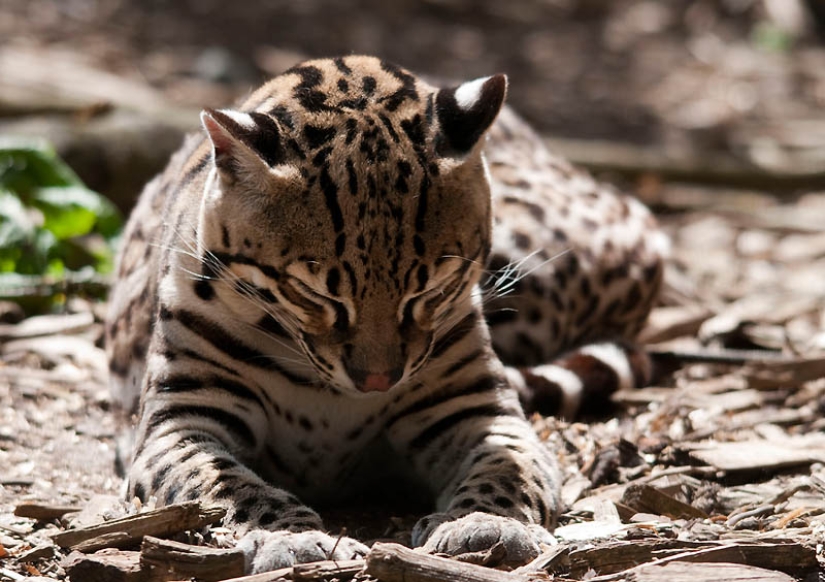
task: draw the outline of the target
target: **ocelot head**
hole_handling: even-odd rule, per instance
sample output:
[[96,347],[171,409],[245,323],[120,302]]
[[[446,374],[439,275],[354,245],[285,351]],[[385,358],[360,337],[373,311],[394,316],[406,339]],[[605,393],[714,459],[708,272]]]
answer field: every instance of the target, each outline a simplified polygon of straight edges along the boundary
[[350,395],[386,391],[412,377],[425,364],[434,343],[473,309],[473,289],[481,274],[490,248],[491,215],[490,186],[482,153],[483,137],[506,98],[506,77],[500,75],[479,79],[450,88],[436,89],[402,69],[374,58],[351,56],[337,59],[310,61],[290,69],[257,92],[238,110],[205,110],[201,120],[212,145],[214,166],[203,197],[198,234],[200,251],[219,258],[228,276],[256,297],[253,302],[237,300],[236,309],[262,308],[271,313],[302,349],[322,380]]

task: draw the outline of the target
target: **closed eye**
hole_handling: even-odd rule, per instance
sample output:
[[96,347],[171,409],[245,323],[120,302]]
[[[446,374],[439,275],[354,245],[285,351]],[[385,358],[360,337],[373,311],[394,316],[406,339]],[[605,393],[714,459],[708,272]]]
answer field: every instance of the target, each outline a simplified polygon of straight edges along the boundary
[[302,281],[294,277],[289,279],[289,284],[304,298],[310,301],[316,306],[324,309],[330,308],[334,311],[335,317],[333,327],[338,332],[346,332],[350,327],[350,316],[349,311],[344,303],[327,295],[319,293]]

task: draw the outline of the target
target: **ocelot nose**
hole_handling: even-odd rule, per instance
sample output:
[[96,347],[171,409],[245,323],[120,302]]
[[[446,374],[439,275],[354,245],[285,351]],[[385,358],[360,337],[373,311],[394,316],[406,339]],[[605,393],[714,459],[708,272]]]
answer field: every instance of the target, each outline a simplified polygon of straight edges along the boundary
[[403,368],[397,368],[383,373],[374,373],[359,369],[348,369],[349,373],[357,388],[363,392],[386,392],[399,381],[403,374]]

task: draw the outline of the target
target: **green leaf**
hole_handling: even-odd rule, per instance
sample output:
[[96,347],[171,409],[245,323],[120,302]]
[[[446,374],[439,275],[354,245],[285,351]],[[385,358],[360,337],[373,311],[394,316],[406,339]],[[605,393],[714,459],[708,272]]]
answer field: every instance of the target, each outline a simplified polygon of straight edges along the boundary
[[38,187],[59,186],[82,186],[82,183],[75,173],[63,162],[57,156],[53,149],[45,141],[38,141],[8,138],[2,138],[0,142],[0,186],[18,194],[25,199],[32,190]]
[[37,189],[31,198],[32,205],[42,211],[44,218],[43,227],[48,230],[59,240],[64,240],[72,237],[85,235],[93,230],[97,217],[97,210],[100,205],[98,195],[82,187],[50,187]]
[[[24,307],[40,311],[65,300],[66,290],[78,288],[77,281],[91,280],[113,270],[114,256],[113,245],[123,223],[117,209],[110,201],[85,187],[71,169],[57,157],[53,149],[43,142],[20,141],[0,138],[0,295],[12,297]],[[106,285],[95,283],[98,296]],[[80,284],[83,293],[87,293],[85,285]]]
[[30,215],[20,200],[10,192],[0,189],[0,249],[11,249],[33,241],[35,230],[35,225]]

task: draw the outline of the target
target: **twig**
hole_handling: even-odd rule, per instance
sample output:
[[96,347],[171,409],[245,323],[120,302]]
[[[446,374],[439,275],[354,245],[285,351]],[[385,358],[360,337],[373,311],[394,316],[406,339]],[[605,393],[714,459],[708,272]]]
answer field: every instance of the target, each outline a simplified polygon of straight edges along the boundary
[[190,529],[198,529],[218,521],[225,515],[226,510],[219,507],[203,508],[197,501],[163,507],[159,509],[106,522],[59,533],[51,537],[58,546],[90,552],[109,547],[121,548],[136,544],[146,535],[167,536]]

